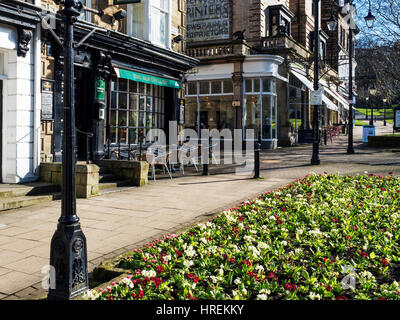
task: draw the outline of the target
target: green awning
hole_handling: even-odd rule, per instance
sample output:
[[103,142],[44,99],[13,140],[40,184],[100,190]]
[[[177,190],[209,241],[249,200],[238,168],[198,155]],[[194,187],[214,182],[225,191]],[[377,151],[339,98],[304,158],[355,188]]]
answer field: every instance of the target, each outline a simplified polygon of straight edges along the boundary
[[115,67],[114,68],[116,73],[119,78],[121,78],[139,82],[156,85],[161,86],[174,88],[179,89],[181,88],[181,83],[178,81],[160,77],[150,75],[132,71]]

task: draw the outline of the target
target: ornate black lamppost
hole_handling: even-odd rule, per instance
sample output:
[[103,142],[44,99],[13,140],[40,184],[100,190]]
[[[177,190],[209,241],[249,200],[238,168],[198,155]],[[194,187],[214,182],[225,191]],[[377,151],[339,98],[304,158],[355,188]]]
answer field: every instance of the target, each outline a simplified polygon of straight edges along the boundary
[[[318,92],[319,86],[319,51],[320,43],[319,20],[319,0],[314,0],[314,10],[315,14],[314,18],[315,22],[314,35],[314,90]],[[319,121],[320,111],[318,105],[314,105],[313,116],[313,152],[311,161],[311,165],[316,165],[320,164],[319,153]]]
[[[369,88],[369,93],[372,97],[376,95],[377,90],[376,90],[375,86],[373,86]],[[373,125],[373,116],[374,118],[373,111],[373,104],[370,98],[371,104],[371,112],[370,125]]]
[[50,274],[56,279],[51,279],[50,283],[55,283],[55,287],[49,289],[48,299],[70,299],[80,294],[88,289],[87,253],[86,240],[80,225],[76,210],[75,170],[76,158],[75,148],[76,144],[75,112],[74,99],[74,52],[73,43],[74,39],[73,30],[73,25],[79,15],[83,7],[80,1],[72,0],[58,1],[65,6],[61,13],[64,24],[64,102],[63,125],[62,171],[62,198],[61,203],[62,209],[57,228],[51,241],[50,264],[55,270],[55,274]]
[[383,99],[384,111],[384,126],[386,126],[386,111],[387,99],[385,98]]

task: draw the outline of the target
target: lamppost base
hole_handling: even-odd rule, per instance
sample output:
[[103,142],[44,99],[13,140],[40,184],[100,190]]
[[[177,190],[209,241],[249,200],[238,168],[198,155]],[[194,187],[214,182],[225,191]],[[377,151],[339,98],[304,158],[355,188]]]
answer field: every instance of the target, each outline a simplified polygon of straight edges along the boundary
[[347,150],[347,154],[354,154],[355,152],[353,148]]
[[70,225],[59,223],[51,241],[50,258],[50,286],[48,296],[48,300],[69,300],[83,293],[89,289],[88,273],[87,268],[87,252],[86,239],[84,235],[79,222]]

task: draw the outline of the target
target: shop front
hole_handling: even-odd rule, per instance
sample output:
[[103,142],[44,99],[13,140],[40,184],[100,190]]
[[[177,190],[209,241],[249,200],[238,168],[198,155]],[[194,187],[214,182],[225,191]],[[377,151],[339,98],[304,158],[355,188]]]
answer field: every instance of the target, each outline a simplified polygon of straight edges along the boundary
[[[196,73],[192,73],[187,76],[185,120],[185,128],[190,128],[199,133],[199,129],[220,130],[229,129],[233,138],[233,129],[242,129],[242,139],[256,141],[260,135],[263,148],[277,148],[277,102],[276,81],[287,81],[278,74],[278,65],[284,61],[282,57],[265,55],[246,56],[240,62],[199,66]],[[247,135],[251,129],[254,134]],[[224,140],[228,139],[224,135]]]

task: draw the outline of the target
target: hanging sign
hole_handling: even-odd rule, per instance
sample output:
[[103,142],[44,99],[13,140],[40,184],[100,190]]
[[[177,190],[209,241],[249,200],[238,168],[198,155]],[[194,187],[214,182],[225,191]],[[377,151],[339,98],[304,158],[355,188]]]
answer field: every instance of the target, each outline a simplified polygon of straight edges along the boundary
[[54,100],[53,95],[54,90],[53,89],[54,81],[44,80],[42,78],[41,83],[41,119],[44,120],[52,120],[53,118],[53,104]]
[[179,89],[181,88],[181,85],[179,81],[169,79],[150,75],[123,69],[114,67],[114,69],[118,77],[134,81],[161,86],[174,88]]
[[311,91],[311,99],[310,104],[313,105],[322,105],[323,99],[323,88],[318,89],[320,90],[315,90]]
[[98,100],[105,100],[105,82],[103,79],[99,78],[97,78],[95,84],[95,99]]

